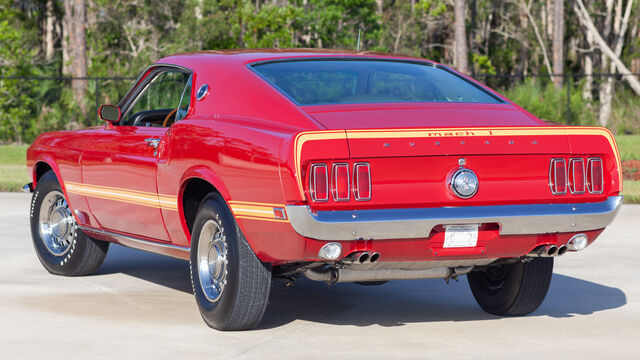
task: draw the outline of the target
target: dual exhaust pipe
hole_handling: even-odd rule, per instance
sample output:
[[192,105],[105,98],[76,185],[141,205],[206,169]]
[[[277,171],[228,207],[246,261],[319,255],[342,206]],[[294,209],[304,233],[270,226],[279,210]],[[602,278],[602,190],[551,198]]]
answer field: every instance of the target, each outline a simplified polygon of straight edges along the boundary
[[564,255],[568,249],[566,245],[557,246],[555,245],[543,245],[537,247],[527,255],[535,257],[554,257]]
[[357,251],[349,255],[345,258],[345,262],[353,264],[358,264],[373,263],[377,262],[380,256],[381,255],[377,252],[361,251]]

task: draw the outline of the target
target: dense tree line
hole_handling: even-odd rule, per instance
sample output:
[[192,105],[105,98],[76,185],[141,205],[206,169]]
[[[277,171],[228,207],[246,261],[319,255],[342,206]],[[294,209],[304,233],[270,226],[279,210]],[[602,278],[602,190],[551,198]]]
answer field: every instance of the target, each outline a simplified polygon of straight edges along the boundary
[[[148,64],[167,54],[207,49],[274,47],[346,48],[399,53],[435,60],[452,66],[526,100],[526,92],[538,92],[542,102],[562,101],[563,88],[570,87],[570,100],[589,109],[577,110],[576,121],[598,123],[629,131],[640,131],[639,111],[640,82],[628,73],[640,73],[640,8],[634,0],[252,0],[22,0],[0,0],[0,76],[44,76],[50,79],[37,81],[6,78],[0,81],[0,141],[30,141],[37,133],[47,129],[68,128],[95,123],[93,99],[98,94],[101,101],[116,102],[130,84],[130,80],[66,80],[61,77],[133,77]],[[622,125],[611,120],[620,116],[620,98],[625,98],[625,111],[635,106],[635,118]],[[515,88],[516,81],[536,74],[525,85],[524,90]],[[562,108],[549,112],[551,120],[564,119]],[[563,73],[581,74],[577,77],[549,76]],[[617,73],[618,78],[587,75]],[[590,112],[590,120],[581,119],[586,111]]]

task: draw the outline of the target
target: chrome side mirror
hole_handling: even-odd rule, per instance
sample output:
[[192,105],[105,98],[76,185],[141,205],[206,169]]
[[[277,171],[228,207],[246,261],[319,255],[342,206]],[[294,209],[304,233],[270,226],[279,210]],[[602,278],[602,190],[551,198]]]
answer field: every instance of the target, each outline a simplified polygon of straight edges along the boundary
[[99,117],[103,120],[112,123],[118,123],[121,117],[121,110],[118,106],[110,105],[102,105],[99,110]]

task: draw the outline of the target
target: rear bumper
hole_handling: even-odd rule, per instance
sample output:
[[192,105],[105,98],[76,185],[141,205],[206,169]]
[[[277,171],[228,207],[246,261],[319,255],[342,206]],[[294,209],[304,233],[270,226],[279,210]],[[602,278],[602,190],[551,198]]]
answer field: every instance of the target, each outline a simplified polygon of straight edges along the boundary
[[313,214],[307,206],[290,205],[286,207],[290,223],[296,232],[304,237],[321,240],[395,239],[427,238],[435,226],[447,224],[470,224],[497,223],[500,227],[499,235],[515,235],[578,232],[601,229],[609,225],[616,215],[622,202],[622,196],[611,196],[605,202],[593,203],[509,205],[402,209],[361,210],[347,211],[321,211]]

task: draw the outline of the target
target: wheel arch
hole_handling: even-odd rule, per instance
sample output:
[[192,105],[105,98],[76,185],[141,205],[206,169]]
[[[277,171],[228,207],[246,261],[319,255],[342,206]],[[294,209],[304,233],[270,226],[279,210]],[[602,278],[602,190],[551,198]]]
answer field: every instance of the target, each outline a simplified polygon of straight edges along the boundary
[[35,161],[32,171],[33,186],[34,190],[41,177],[49,171],[53,171],[66,197],[66,188],[62,179],[60,171],[55,160],[50,156],[46,156]]
[[229,192],[220,178],[209,167],[199,166],[191,168],[185,172],[182,178],[179,192],[178,201],[181,222],[186,238],[190,241],[192,228],[198,208],[203,199],[209,194],[213,192],[220,194],[227,203],[230,198]]

